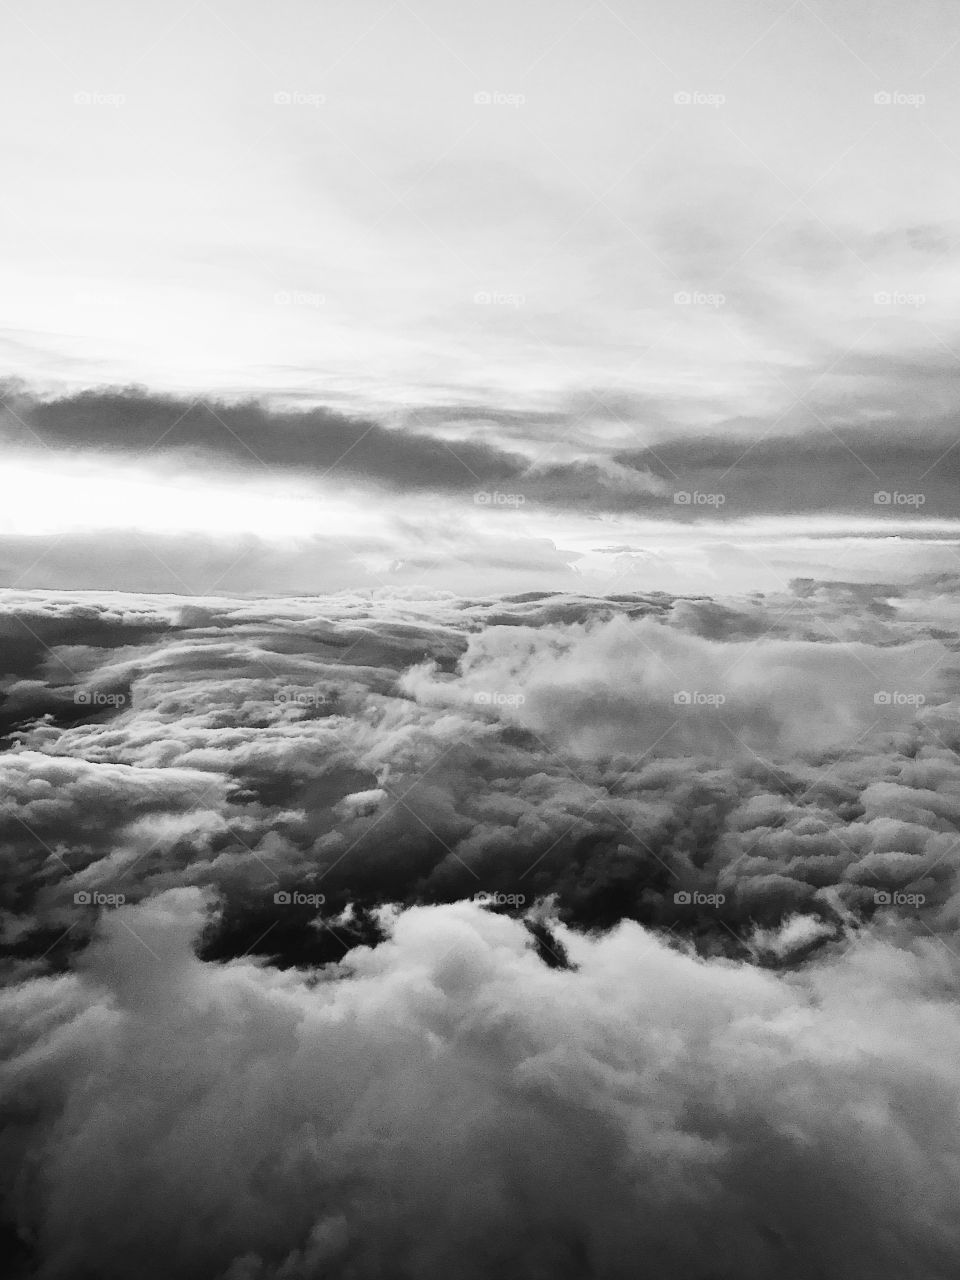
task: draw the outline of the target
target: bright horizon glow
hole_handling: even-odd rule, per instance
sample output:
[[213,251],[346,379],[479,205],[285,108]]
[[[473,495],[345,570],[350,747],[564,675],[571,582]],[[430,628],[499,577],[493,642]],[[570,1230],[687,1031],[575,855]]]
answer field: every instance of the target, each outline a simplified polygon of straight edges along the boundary
[[[144,565],[169,564],[175,583],[186,584],[193,564],[184,540],[195,542],[201,566],[217,545],[226,556],[197,581],[201,594],[236,562],[254,565],[240,594],[298,593],[314,585],[317,591],[414,585],[463,592],[465,580],[480,594],[541,588],[599,593],[649,590],[691,592],[780,591],[795,577],[902,581],[917,573],[955,569],[960,560],[960,520],[865,519],[833,517],[758,517],[684,524],[623,514],[583,515],[532,505],[506,509],[475,504],[470,495],[400,494],[296,476],[185,471],[160,458],[155,468],[98,455],[46,454],[14,457],[4,471],[8,494],[0,521],[0,549],[17,545],[8,571],[13,585],[49,586],[61,582],[43,577],[50,538],[67,549],[79,538],[113,556],[130,538]],[[138,573],[127,567],[121,580],[134,592],[145,589]],[[86,585],[85,570],[71,560],[78,587]],[[288,587],[276,587],[279,563]]]
[[514,537],[547,538],[559,546],[580,550],[603,548],[623,537],[640,538],[660,547],[729,540],[795,543],[822,539],[899,538],[935,543],[960,538],[960,520],[828,515],[749,516],[681,523],[675,519],[616,513],[580,515],[534,504],[505,509],[477,504],[470,494],[399,493],[368,489],[336,479],[316,480],[304,474],[223,473],[208,468],[185,471],[163,458],[151,467],[139,461],[121,461],[99,453],[74,454],[46,452],[4,458],[5,497],[0,516],[0,536],[34,536],[84,531],[133,529],[162,534],[250,535],[271,542],[350,533],[386,537],[397,519],[429,527],[454,518],[464,528]]

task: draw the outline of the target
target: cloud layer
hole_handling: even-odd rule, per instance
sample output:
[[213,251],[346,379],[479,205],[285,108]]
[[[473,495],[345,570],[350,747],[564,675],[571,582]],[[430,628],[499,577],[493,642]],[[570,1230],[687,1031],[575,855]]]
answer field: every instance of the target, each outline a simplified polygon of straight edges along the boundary
[[6,592],[0,604],[4,732],[0,774],[5,985],[0,996],[0,1091],[8,1123],[0,1179],[8,1240],[20,1280],[179,1274],[199,1280],[297,1280],[311,1276],[630,1276],[644,1263],[675,1280],[930,1280],[956,1273],[960,1020],[954,940],[960,916],[960,707],[954,579],[897,588],[803,581],[782,597],[577,596],[545,592],[471,599],[426,590],[271,599]]
[[283,409],[252,400],[244,402],[157,394],[141,388],[101,388],[76,394],[41,397],[16,384],[1,386],[0,430],[6,447],[119,455],[188,469],[204,465],[257,475],[296,472],[400,494],[503,495],[555,509],[625,512],[685,523],[709,516],[730,521],[759,515],[828,514],[870,518],[957,518],[958,466],[954,415],[928,420],[916,431],[869,417],[798,428],[794,423],[773,424],[761,417],[730,420],[701,436],[665,421],[652,431],[647,423],[648,407],[638,400],[610,410],[598,404],[589,416],[576,400],[551,412],[520,414],[453,406],[447,411],[393,413],[389,419],[351,415],[330,407]]
[[[3,719],[11,749],[0,755],[7,882],[4,927],[12,957],[64,956],[88,936],[98,914],[73,902],[75,893],[119,895],[129,902],[172,888],[196,886],[224,895],[223,921],[209,945],[219,956],[257,950],[290,961],[339,956],[373,929],[367,913],[382,902],[432,903],[494,893],[515,909],[554,894],[561,917],[587,927],[627,917],[701,937],[705,947],[747,954],[751,928],[777,925],[798,910],[834,931],[850,912],[869,917],[886,906],[877,894],[920,893],[925,907],[914,928],[952,929],[957,869],[957,634],[933,585],[891,595],[861,587],[799,585],[791,597],[731,601],[633,596],[602,600],[556,594],[469,601],[441,593],[339,595],[319,600],[189,601],[175,597],[7,596]],[[277,911],[276,892],[321,895],[320,909]],[[360,912],[349,928],[332,925],[348,909]]]
[[557,970],[540,965],[520,924],[467,904],[403,911],[389,923],[389,939],[316,979],[238,961],[224,967],[200,963],[190,947],[205,918],[197,891],[176,890],[108,918],[76,975],[39,981],[5,995],[5,1106],[16,1122],[7,1139],[5,1169],[29,1156],[24,1174],[6,1189],[26,1239],[44,1257],[44,1277],[177,1275],[242,1280],[383,1276],[630,1277],[640,1257],[661,1276],[746,1280],[949,1276],[957,1255],[960,1017],[953,997],[956,964],[935,942],[906,951],[876,940],[859,944],[789,980],[744,965],[708,966],[627,923],[598,940],[563,934],[575,967]]

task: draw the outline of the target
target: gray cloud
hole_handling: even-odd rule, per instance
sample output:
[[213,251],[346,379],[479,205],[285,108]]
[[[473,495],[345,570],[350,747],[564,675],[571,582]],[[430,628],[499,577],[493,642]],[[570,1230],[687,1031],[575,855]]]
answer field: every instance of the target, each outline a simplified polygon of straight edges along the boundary
[[536,467],[520,452],[484,443],[481,432],[450,443],[431,433],[349,416],[327,408],[285,411],[255,402],[233,403],[159,395],[140,388],[106,388],[53,399],[40,399],[13,385],[3,395],[8,410],[0,413],[5,444],[29,448],[40,445],[59,450],[106,451],[148,460],[173,459],[182,463],[216,465],[226,462],[247,472],[294,470],[321,477],[327,474],[401,492],[471,494],[488,489],[523,490],[530,500],[565,503],[584,499],[621,506],[629,499],[665,491],[665,485],[640,468],[619,468],[600,456],[547,469]]
[[[951,941],[960,919],[960,700],[956,697],[954,580],[885,587],[805,582],[791,595],[718,600],[624,593],[608,600],[539,591],[471,600],[444,591],[371,589],[282,599],[5,592],[0,602],[0,685],[11,730],[0,756],[5,986],[0,993],[0,1096],[9,1118],[0,1187],[18,1276],[181,1274],[201,1280],[287,1280],[322,1273],[353,1280],[399,1270],[419,1275],[632,1275],[638,1255],[676,1278],[951,1277],[957,1252],[955,1069],[960,1042]],[[702,688],[724,670],[734,719],[751,748],[734,750],[709,731],[711,708],[690,704],[687,729],[651,742],[672,665]],[[924,706],[873,703],[873,674],[927,694]]]
[[[224,896],[224,928],[216,947],[234,954],[254,945],[280,956],[327,954],[335,934],[311,935],[308,917],[278,916],[272,894],[292,888],[326,895],[322,918],[388,901],[450,901],[484,890],[522,896],[525,906],[553,894],[564,918],[586,925],[629,917],[701,937],[708,948],[743,948],[752,923],[775,924],[796,910],[836,923],[846,911],[873,916],[878,892],[923,883],[925,926],[946,928],[958,859],[947,838],[953,818],[930,808],[929,790],[953,784],[955,633],[943,628],[939,596],[927,586],[898,590],[803,584],[795,597],[719,601],[634,595],[603,600],[539,593],[470,602],[444,592],[367,592],[287,600],[131,598],[125,613],[102,605],[99,634],[89,634],[91,605],[55,595],[12,595],[1,624],[13,636],[26,617],[49,642],[35,641],[28,678],[13,647],[3,709],[14,749],[0,756],[11,872],[6,929],[17,958],[41,954],[72,920],[71,946],[83,940],[96,915],[72,908],[77,889],[124,893],[130,902],[181,884],[211,887]],[[907,864],[889,860],[888,826],[873,817],[876,771],[901,788],[888,816],[911,830]],[[724,893],[725,904],[677,911],[676,893]]]
[[[190,948],[205,919],[199,893],[180,889],[107,917],[76,975],[13,987],[2,996],[5,1108],[16,1120],[6,1141],[5,1185],[28,1255],[48,1275],[168,1275],[253,1280],[416,1274],[422,1276],[627,1276],[641,1256],[663,1276],[803,1280],[807,1277],[949,1277],[960,1245],[956,1180],[960,1021],[948,984],[956,981],[955,962],[935,943],[902,950],[880,938],[862,940],[787,979],[744,964],[708,967],[629,923],[596,940],[559,930],[574,967],[550,970],[539,962],[521,925],[471,904],[406,911],[385,921],[389,939],[360,950],[318,982],[296,971],[283,975],[247,960],[221,966],[198,962]],[[27,1170],[13,1187],[9,1170]]]
[[[15,388],[5,396],[11,411],[0,416],[7,445],[70,451],[104,451],[166,467],[173,485],[178,467],[233,467],[238,475],[262,475],[284,470],[347,481],[391,493],[472,496],[489,491],[520,494],[525,502],[563,510],[628,512],[680,522],[761,515],[836,514],[862,517],[956,518],[960,468],[955,414],[941,412],[920,424],[874,420],[871,414],[824,421],[808,414],[800,420],[733,420],[707,435],[671,430],[645,400],[595,401],[591,409],[574,402],[561,411],[527,415],[452,409],[411,416],[404,426],[350,417],[326,407],[287,411],[254,402],[229,403],[162,396],[141,389],[105,389],[45,400]],[[894,495],[886,506],[873,501],[877,491]],[[678,502],[674,494],[700,495]]]

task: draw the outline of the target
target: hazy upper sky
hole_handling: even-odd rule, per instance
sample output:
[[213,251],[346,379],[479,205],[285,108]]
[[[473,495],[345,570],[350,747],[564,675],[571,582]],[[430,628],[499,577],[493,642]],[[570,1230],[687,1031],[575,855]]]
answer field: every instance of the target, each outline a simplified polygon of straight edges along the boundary
[[[817,371],[845,402],[851,373],[872,370],[879,386],[892,374],[885,357],[941,373],[925,396],[941,397],[956,368],[960,119],[960,13],[952,3],[653,3],[562,0],[470,4],[433,0],[342,4],[205,0],[168,5],[31,1],[5,6],[3,262],[2,321],[10,365],[41,378],[142,380],[167,386],[277,388],[393,400],[552,398],[569,389],[634,389],[655,398],[682,422],[775,411]],[[674,303],[677,292],[724,296],[722,305]],[[875,303],[880,292],[924,296],[922,305]]]
[[[891,488],[919,487],[952,444],[960,383],[960,9],[939,0],[910,5],[812,1],[653,4],[637,0],[496,0],[482,5],[429,0],[328,3],[204,0],[163,5],[12,0],[0,16],[5,59],[0,120],[5,161],[0,213],[0,353],[5,371],[43,392],[130,383],[190,395],[264,394],[279,404],[317,404],[458,444],[481,441],[551,466],[600,465],[672,439],[811,438],[836,446],[836,433],[881,431],[930,442],[926,454]],[[857,469],[867,518],[878,469],[867,460]],[[765,515],[803,512],[781,485],[779,501],[755,503]],[[655,468],[664,495],[685,487],[683,473]],[[649,494],[650,484],[617,475],[621,490]],[[122,523],[118,504],[104,525]]]

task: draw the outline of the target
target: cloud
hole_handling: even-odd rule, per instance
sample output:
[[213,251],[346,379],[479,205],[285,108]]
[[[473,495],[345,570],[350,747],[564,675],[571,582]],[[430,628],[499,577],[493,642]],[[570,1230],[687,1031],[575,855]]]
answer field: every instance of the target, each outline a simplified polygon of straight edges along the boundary
[[[797,912],[829,924],[901,909],[878,893],[921,893],[922,911],[907,903],[910,927],[947,932],[955,915],[958,821],[954,648],[939,590],[917,585],[896,594],[812,583],[793,596],[718,601],[634,595],[603,599],[544,592],[470,601],[443,591],[372,589],[319,598],[139,597],[9,593],[0,612],[9,676],[0,677],[8,750],[0,753],[8,868],[4,934],[15,963],[63,962],[89,935],[98,911],[74,902],[75,892],[122,893],[129,904],[175,887],[198,886],[220,894],[223,919],[207,938],[211,955],[268,954],[289,965],[337,958],[367,935],[378,903],[453,902],[480,892],[502,894],[508,912],[552,896],[563,919],[583,927],[606,927],[625,917],[693,937],[706,953],[748,954],[752,927],[772,928]],[[324,897],[295,911],[277,910],[276,891]],[[334,923],[350,909],[360,912],[357,933]]]
[[118,589],[138,593],[210,595],[216,593],[256,595],[425,586],[433,590],[454,590],[469,572],[479,593],[572,585],[576,580],[569,561],[576,557],[562,552],[548,539],[473,528],[460,514],[461,528],[430,515],[414,523],[400,517],[382,531],[276,539],[261,531],[238,535],[184,532],[159,535],[133,527],[31,536],[0,536],[0,582],[19,588],[101,591]]
[[56,398],[40,398],[21,388],[8,385],[0,415],[0,427],[6,447],[117,455],[188,471],[197,467],[261,475],[281,469],[321,479],[329,477],[397,493],[430,494],[520,493],[524,500],[567,506],[586,501],[592,506],[628,508],[640,498],[663,498],[669,486],[647,467],[622,466],[596,449],[582,448],[560,463],[512,448],[486,443],[480,432],[450,442],[438,433],[352,416],[324,407],[288,411],[254,401],[228,402],[212,399],[180,399],[139,388],[104,388]]
[[681,505],[680,518],[692,518],[705,513],[728,519],[764,514],[841,513],[862,518],[893,518],[908,513],[925,519],[957,517],[958,465],[952,446],[956,441],[955,416],[928,421],[922,429],[906,431],[901,421],[811,423],[803,429],[771,429],[768,424],[725,424],[725,429],[694,437],[657,441],[655,447],[623,450],[614,457],[621,468],[648,469],[670,482],[671,491],[701,496]]
[[877,725],[900,723],[904,706],[922,706],[936,682],[935,673],[950,654],[933,639],[898,648],[882,648],[854,642],[834,644],[781,639],[719,642],[667,628],[653,619],[630,619],[619,616],[601,624],[531,630],[491,627],[471,638],[457,680],[433,679],[430,669],[414,670],[404,684],[414,694],[454,705],[473,702],[494,707],[512,722],[547,735],[575,753],[632,755],[654,749],[727,754],[741,752],[818,752],[858,739]]
[[[960,640],[947,579],[893,587],[809,581],[780,596],[716,599],[628,593],[604,599],[543,591],[474,599],[422,587],[281,598],[8,592],[0,600],[0,679],[9,731],[0,755],[4,986],[0,992],[0,1097],[8,1118],[0,1192],[21,1276],[182,1274],[202,1280],[294,1280],[319,1273],[351,1280],[402,1270],[419,1275],[620,1276],[640,1257],[676,1278],[951,1277],[958,1249],[956,1073],[960,1036],[952,939],[960,922],[960,708],[953,657]],[[730,703],[672,702],[675,677],[704,693],[721,679]],[[928,701],[875,703],[875,685]],[[719,710],[741,737],[714,729]]]
[[624,408],[625,420],[598,401],[590,414],[576,401],[550,414],[477,416],[467,411],[453,421],[439,414],[409,414],[405,420],[352,417],[326,406],[292,410],[261,403],[178,398],[135,388],[103,388],[50,399],[8,386],[0,426],[6,447],[34,452],[39,444],[63,459],[118,463],[140,460],[184,483],[207,471],[218,480],[266,479],[280,472],[392,495],[502,498],[506,505],[530,504],[556,511],[620,512],[686,525],[708,517],[727,522],[762,515],[841,514],[862,519],[935,521],[958,518],[954,416],[940,413],[916,431],[905,431],[903,423],[873,418],[772,426],[765,418],[729,420],[703,434],[661,430],[651,441],[640,404]]
[[707,965],[629,923],[594,939],[555,926],[573,967],[549,968],[540,961],[522,924],[468,903],[400,912],[385,920],[388,938],[317,977],[242,960],[222,966],[196,960],[191,947],[206,919],[198,891],[178,890],[104,916],[99,937],[72,976],[28,981],[3,993],[4,1106],[16,1122],[8,1131],[3,1182],[30,1268],[52,1276],[184,1275],[239,1280],[381,1276],[386,1270],[427,1276],[620,1276],[641,1256],[663,1276],[798,1280],[811,1274],[860,1278],[950,1276],[959,1244],[956,1180],[960,1039],[953,959],[937,942],[901,949],[880,937],[864,938],[790,976],[741,964]]

